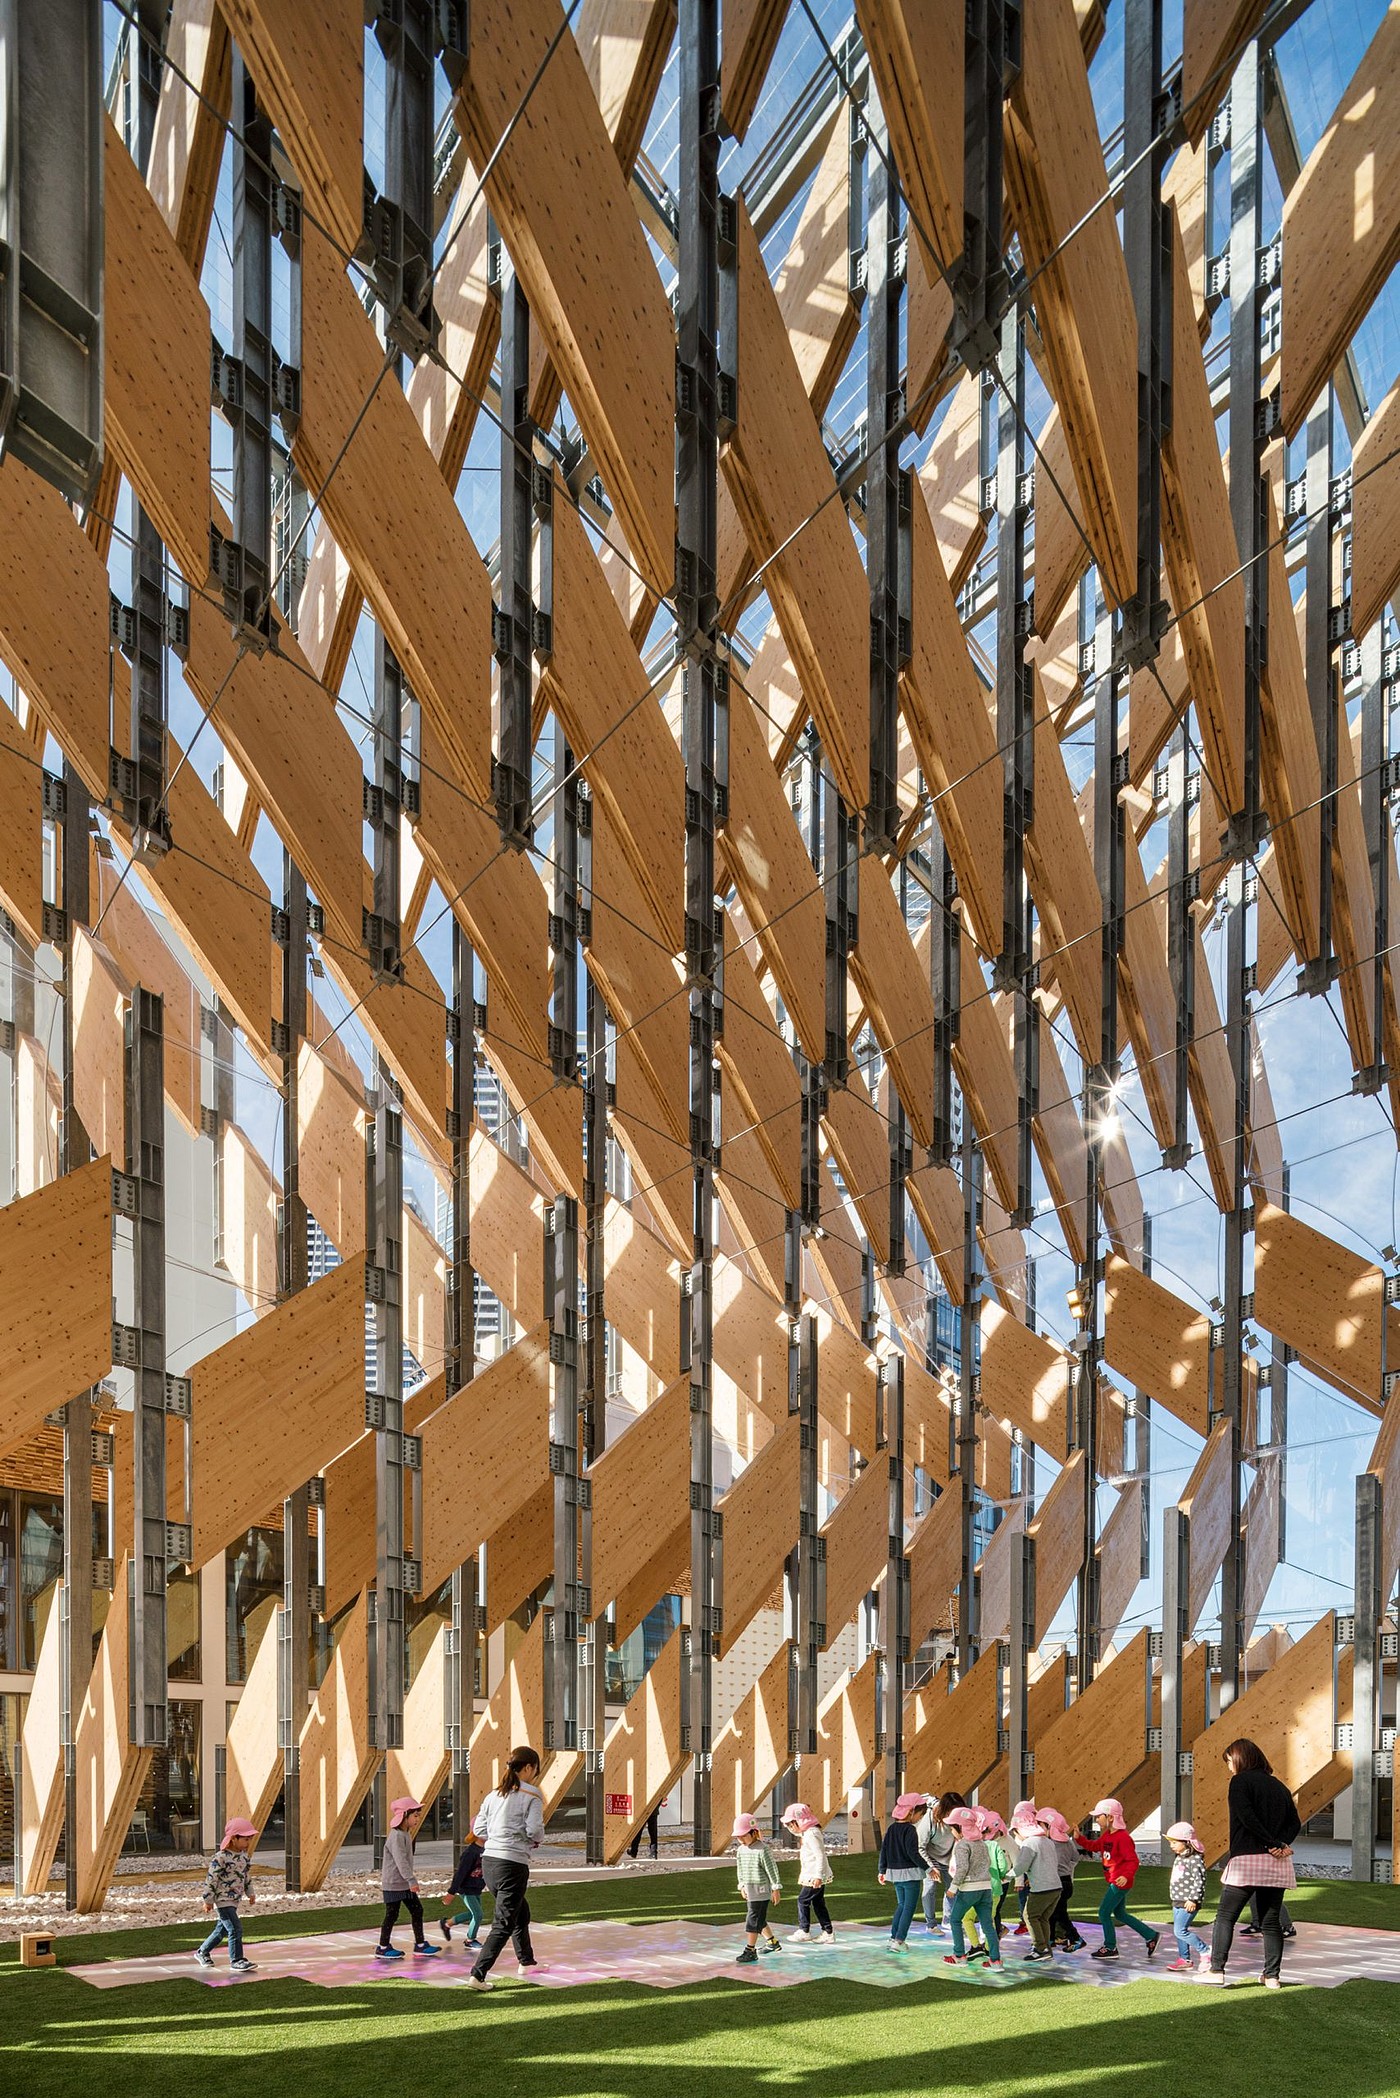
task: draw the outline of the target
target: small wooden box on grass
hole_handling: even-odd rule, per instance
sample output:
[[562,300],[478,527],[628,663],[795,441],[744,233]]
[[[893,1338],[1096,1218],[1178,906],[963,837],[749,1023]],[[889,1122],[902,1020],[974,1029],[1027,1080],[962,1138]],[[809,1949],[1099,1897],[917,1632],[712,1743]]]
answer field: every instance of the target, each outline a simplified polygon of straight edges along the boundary
[[20,1957],[22,1966],[34,1968],[56,1965],[55,1940],[51,1933],[22,1933],[20,1944]]

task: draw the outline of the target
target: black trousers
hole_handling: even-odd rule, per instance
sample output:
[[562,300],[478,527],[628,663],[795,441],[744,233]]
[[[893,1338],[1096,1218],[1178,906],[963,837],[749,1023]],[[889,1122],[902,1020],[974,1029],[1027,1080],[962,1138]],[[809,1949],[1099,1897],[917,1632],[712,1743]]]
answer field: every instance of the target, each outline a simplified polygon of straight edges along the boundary
[[522,1967],[536,1964],[529,1930],[530,1910],[527,1894],[530,1867],[526,1863],[488,1857],[483,1860],[483,1874],[486,1886],[496,1896],[492,1927],[473,1965],[474,1977],[485,1978],[509,1940],[513,1940],[517,1957]]
[[[645,1829],[651,1856],[655,1858],[658,1854],[658,1838],[659,1806],[646,1818]],[[628,1849],[628,1855],[635,1859],[638,1855],[644,1829],[640,1825]]]
[[1277,1888],[1250,1888],[1221,1885],[1211,1946],[1211,1969],[1216,1972],[1225,1971],[1237,1923],[1246,1906],[1252,1905],[1262,1936],[1264,1952],[1263,1974],[1266,1979],[1279,1977],[1284,1946],[1281,1918],[1284,1890]]
[[833,1928],[826,1901],[824,1887],[818,1886],[800,1886],[798,1893],[798,1921],[800,1929],[810,1932],[811,1919],[813,1912],[823,1933],[831,1933]]
[[1049,1919],[1049,1929],[1052,1942],[1071,1944],[1080,1936],[1070,1916],[1070,1903],[1074,1882],[1072,1877],[1062,1875],[1060,1879],[1060,1897]]
[[392,1930],[398,1919],[401,1906],[406,1908],[412,1925],[415,1945],[424,1944],[423,1915],[421,1901],[415,1893],[410,1891],[394,1896],[384,1895],[385,1913],[379,1940],[381,1947],[389,1947]]

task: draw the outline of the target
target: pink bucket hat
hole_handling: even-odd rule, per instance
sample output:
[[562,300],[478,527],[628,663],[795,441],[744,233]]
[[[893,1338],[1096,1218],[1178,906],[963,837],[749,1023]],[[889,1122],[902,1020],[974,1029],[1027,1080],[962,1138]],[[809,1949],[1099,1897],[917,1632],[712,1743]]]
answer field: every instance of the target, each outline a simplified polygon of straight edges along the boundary
[[1203,1845],[1191,1822],[1179,1821],[1172,1824],[1166,1831],[1166,1839],[1184,1841],[1192,1848],[1203,1855]]
[[895,1803],[894,1813],[902,1815],[909,1815],[923,1812],[926,1804],[925,1796],[918,1792],[905,1792],[900,1795]]
[[1060,1811],[1052,1808],[1048,1808],[1040,1811],[1038,1817],[1040,1824],[1055,1843],[1064,1843],[1072,1840],[1072,1832],[1066,1819]]
[[1020,1829],[1032,1829],[1038,1822],[1038,1812],[1035,1801],[1031,1798],[1017,1802],[1012,1811],[1010,1819],[1010,1826],[1013,1831]]
[[783,1811],[780,1818],[782,1824],[800,1830],[816,1825],[816,1818],[809,1806],[805,1803],[799,1801],[792,1804]]
[[966,1836],[976,1838],[982,1834],[982,1818],[978,1810],[968,1807],[952,1809],[944,1818],[946,1823],[956,1828]]
[[410,1814],[421,1811],[421,1803],[410,1797],[402,1797],[392,1801],[390,1809],[390,1829],[398,1829]]
[[1092,1809],[1093,1818],[1110,1817],[1113,1831],[1118,1832],[1126,1829],[1126,1823],[1121,1802],[1113,1798],[1105,1798],[1098,1801]]
[[257,1837],[259,1832],[255,1824],[244,1817],[232,1817],[226,1822],[223,1834],[223,1841],[226,1845],[230,1839]]
[[1000,1838],[1007,1834],[1007,1826],[1000,1814],[993,1809],[976,1809],[981,1825],[981,1832],[984,1837]]
[[749,1813],[741,1813],[735,1820],[733,1827],[731,1840],[736,1840],[758,1830],[759,1824],[755,1816]]

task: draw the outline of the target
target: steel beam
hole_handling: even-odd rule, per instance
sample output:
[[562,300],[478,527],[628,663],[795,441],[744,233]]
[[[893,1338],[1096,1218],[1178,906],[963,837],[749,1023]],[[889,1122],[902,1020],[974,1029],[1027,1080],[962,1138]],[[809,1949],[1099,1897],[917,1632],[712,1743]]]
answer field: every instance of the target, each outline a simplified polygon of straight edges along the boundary
[[874,155],[870,175],[866,240],[868,313],[865,513],[870,615],[870,794],[865,813],[864,850],[889,855],[899,850],[898,750],[900,714],[899,679],[912,649],[908,609],[910,563],[909,490],[901,474],[894,437],[904,414],[900,332],[905,276],[901,196],[893,173],[884,118],[873,109],[865,120],[873,126]]
[[[133,1747],[165,1748],[167,1737],[166,1585],[173,1538],[168,1533],[166,1491],[165,1228],[164,1191],[164,1000],[137,985],[126,1018],[126,1170],[132,1207],[132,1316],[134,1529],[129,1588],[129,1741]],[[188,1539],[177,1557],[188,1558]]]
[[499,751],[493,766],[494,794],[502,843],[524,851],[533,836],[532,809],[532,495],[534,426],[529,413],[529,313],[523,286],[502,250],[499,605],[493,609],[493,642],[499,669]]
[[[590,973],[586,980],[586,1058],[584,1076],[585,1313],[580,1421],[582,1463],[590,1469],[607,1444],[607,1343],[605,1269],[609,1085],[607,1075],[607,1015],[604,1001]],[[591,1492],[582,1496],[579,1511],[580,1644],[579,1653],[579,1737],[584,1756],[586,1857],[589,1863],[602,1864],[606,1799],[604,1789],[605,1653],[608,1642],[608,1618],[596,1616],[592,1589],[593,1537]],[[591,911],[593,897],[591,811],[589,825],[581,837],[581,883]]]

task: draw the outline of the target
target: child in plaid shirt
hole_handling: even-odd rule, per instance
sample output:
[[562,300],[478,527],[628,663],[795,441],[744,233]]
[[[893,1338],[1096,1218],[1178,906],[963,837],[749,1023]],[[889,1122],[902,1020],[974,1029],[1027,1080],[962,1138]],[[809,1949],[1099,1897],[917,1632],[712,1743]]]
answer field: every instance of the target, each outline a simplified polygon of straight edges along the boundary
[[1201,1966],[1208,1966],[1208,1946],[1193,1926],[1204,1896],[1206,1873],[1202,1844],[1190,1822],[1177,1822],[1167,1829],[1167,1839],[1174,1856],[1169,1888],[1178,1958],[1170,1964],[1169,1971],[1190,1971],[1193,1966],[1192,1953],[1198,1954]]
[[258,1831],[251,1821],[235,1816],[225,1827],[222,1843],[209,1865],[203,1896],[205,1915],[217,1912],[217,1923],[195,1953],[197,1963],[206,1969],[213,1965],[212,1953],[225,1938],[229,1945],[231,1972],[248,1973],[256,1971],[254,1964],[244,1957],[239,1909],[242,1900],[251,1905],[256,1901],[251,1882],[251,1853],[258,1839]]

